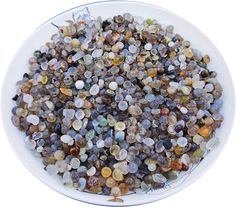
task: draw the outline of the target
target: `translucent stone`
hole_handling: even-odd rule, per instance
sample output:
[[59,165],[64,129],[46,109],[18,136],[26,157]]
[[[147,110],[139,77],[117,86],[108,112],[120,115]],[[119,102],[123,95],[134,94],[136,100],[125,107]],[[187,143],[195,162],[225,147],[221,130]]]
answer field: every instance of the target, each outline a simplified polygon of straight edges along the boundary
[[25,94],[24,92],[23,97],[23,101],[28,104],[31,104],[33,102],[33,98],[32,95],[28,94]]
[[34,140],[30,139],[27,137],[25,140],[25,144],[27,149],[31,150],[35,149],[36,145],[36,142]]
[[206,144],[206,146],[205,146],[207,150],[211,150],[216,147],[219,143],[219,139],[215,137],[214,137],[210,139],[209,139]]
[[184,137],[179,137],[177,140],[177,144],[181,147],[185,147],[188,143],[187,139]]
[[55,165],[57,169],[60,173],[62,173],[66,171],[68,166],[65,161],[66,160],[60,160],[56,161]]
[[117,145],[112,145],[109,150],[111,154],[111,155],[115,156],[119,154],[120,151],[120,147]]
[[207,138],[211,135],[212,131],[212,130],[211,126],[205,125],[203,126],[199,129],[199,133],[202,137]]
[[143,113],[141,108],[139,106],[131,105],[128,109],[128,111],[131,115],[138,116],[142,114]]
[[121,149],[119,152],[119,153],[116,157],[117,160],[124,160],[127,156],[127,151],[125,149]]
[[88,156],[87,154],[84,154],[80,155],[80,160],[81,162],[85,162],[87,160]]
[[196,81],[192,83],[193,88],[195,89],[200,88],[198,89],[203,89],[205,85],[205,82],[203,81]]
[[184,95],[189,95],[191,91],[191,88],[187,86],[182,86],[181,89]]
[[119,85],[115,82],[113,81],[109,83],[109,88],[112,90],[116,90],[118,86]]
[[73,181],[72,181],[70,172],[65,172],[63,175],[62,180],[64,184],[68,185],[72,185]]
[[199,110],[196,115],[197,120],[198,119],[201,119],[204,115],[205,114],[203,110]]
[[193,137],[193,142],[197,144],[197,145],[201,145],[199,144],[205,139],[203,137],[197,134],[194,136]]
[[87,65],[88,65],[92,64],[93,60],[92,56],[88,54],[83,57],[84,61],[84,64]]
[[78,181],[79,185],[79,190],[84,190],[86,186],[87,181],[86,180],[86,179],[82,177],[80,178],[79,179],[79,183]]
[[83,107],[85,102],[84,101],[82,98],[75,98],[74,103],[77,108],[82,108]]
[[117,131],[115,134],[115,140],[119,142],[123,141],[125,137],[125,132],[123,131]]
[[120,188],[116,186],[115,186],[111,188],[111,195],[115,197],[115,198],[120,196],[121,194]]
[[45,103],[49,110],[54,110],[55,108],[55,106],[53,102],[51,101],[45,101]]
[[82,127],[82,121],[80,120],[74,120],[72,124],[73,128],[77,131],[79,131]]
[[153,179],[154,182],[161,183],[165,183],[167,181],[166,177],[161,174],[157,173],[156,173],[152,175]]
[[56,175],[58,172],[58,170],[56,166],[52,164],[48,164],[50,165],[47,165],[46,170],[50,175]]
[[101,171],[101,175],[105,178],[107,178],[111,176],[112,172],[112,170],[108,167],[103,167]]
[[188,109],[185,107],[181,107],[180,109],[181,113],[186,114],[188,113]]
[[94,166],[92,167],[87,170],[87,174],[88,176],[92,176],[95,175],[96,171],[96,168]]
[[28,115],[26,118],[26,120],[27,122],[32,124],[36,126],[37,125],[39,124],[39,120],[40,121],[38,116],[31,114],[32,115]]
[[151,123],[148,119],[144,119],[142,122],[142,127],[143,125],[144,129],[149,129],[151,127]]
[[99,92],[99,86],[96,84],[94,84],[90,89],[89,91],[91,95],[97,95]]
[[130,52],[134,54],[135,53],[137,52],[137,47],[133,45],[130,45],[128,48]]
[[80,165],[80,160],[77,158],[72,158],[70,162],[71,167],[74,169],[78,169]]
[[129,172],[133,174],[137,172],[138,170],[138,165],[136,163],[130,162],[129,165]]
[[85,136],[87,140],[89,140],[93,138],[94,138],[95,134],[95,130],[92,129],[88,131]]
[[100,58],[102,56],[103,52],[103,50],[101,49],[95,49],[92,53],[92,57],[95,58]]
[[145,99],[149,102],[151,102],[155,100],[155,95],[153,94],[147,94],[145,97]]
[[122,111],[124,111],[128,109],[128,103],[125,101],[120,101],[118,104],[118,108]]
[[124,122],[116,122],[115,126],[115,130],[121,130],[121,131],[125,130],[126,127]]
[[115,179],[113,180],[120,181],[124,180],[124,177],[120,169],[117,168],[113,170],[112,177]]
[[152,49],[152,44],[151,43],[147,43],[144,45],[144,49],[149,51],[150,50]]
[[143,138],[143,143],[148,146],[151,146],[155,144],[153,143],[155,143],[153,139],[149,138],[145,138],[144,140]]
[[58,150],[54,152],[54,156],[56,160],[63,160],[65,158],[65,154],[64,151],[60,150]]
[[75,114],[75,110],[73,109],[64,109],[63,112],[63,116],[65,116],[65,118],[72,119],[73,119]]
[[99,121],[99,125],[103,127],[107,126],[108,122],[107,119],[103,118]]
[[60,138],[60,140],[64,143],[65,143],[69,145],[73,145],[74,141],[72,137],[68,135],[62,135]]
[[104,141],[105,140],[98,140],[96,143],[97,148],[103,148],[105,146]]
[[68,96],[72,96],[72,90],[70,89],[64,88],[60,88],[60,92],[65,95]]
[[72,56],[72,61],[74,62],[84,57],[84,55],[85,55],[83,51],[78,51],[77,53]]
[[156,170],[156,168],[157,168],[155,164],[151,163],[149,164],[148,165],[148,170],[152,172]]
[[84,118],[85,114],[84,110],[82,109],[78,109],[75,114],[76,119],[81,120]]
[[205,85],[205,88],[207,92],[211,92],[215,89],[214,88],[213,84],[209,83]]
[[84,85],[84,81],[80,80],[77,80],[75,83],[75,87],[78,89],[83,89],[85,84]]

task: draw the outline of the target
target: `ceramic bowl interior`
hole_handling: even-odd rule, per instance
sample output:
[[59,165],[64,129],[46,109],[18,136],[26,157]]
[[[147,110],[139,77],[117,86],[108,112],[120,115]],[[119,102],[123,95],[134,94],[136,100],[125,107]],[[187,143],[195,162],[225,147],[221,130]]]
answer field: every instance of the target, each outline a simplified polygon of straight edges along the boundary
[[[234,114],[234,91],[231,76],[221,55],[208,38],[194,26],[180,17],[164,9],[151,5],[142,3],[125,1],[106,1],[80,6],[64,12],[56,16],[40,26],[25,42],[18,51],[12,61],[6,75],[2,94],[1,109],[3,122],[7,136],[12,147],[17,155],[25,166],[39,179],[44,183],[53,189],[69,197],[82,201],[95,204],[113,206],[143,204],[161,199],[177,192],[189,185],[202,175],[211,165],[216,159],[222,150],[229,136],[230,130],[232,126]],[[109,201],[110,196],[99,195],[78,191],[72,188],[63,186],[60,178],[49,175],[43,168],[42,162],[29,151],[25,148],[24,139],[24,133],[19,132],[17,128],[15,128],[11,122],[11,110],[14,105],[12,99],[16,90],[16,81],[20,80],[23,73],[28,71],[28,59],[32,54],[34,50],[38,48],[50,39],[51,35],[57,30],[51,23],[58,25],[63,25],[65,20],[72,19],[72,14],[79,15],[89,11],[93,17],[101,16],[104,18],[128,12],[135,16],[140,16],[144,18],[155,18],[163,25],[174,25],[175,31],[191,42],[193,47],[197,48],[205,54],[209,54],[212,60],[208,68],[217,71],[219,80],[224,90],[223,94],[224,104],[221,111],[225,118],[222,127],[216,131],[216,135],[220,138],[220,143],[217,148],[210,152],[202,162],[197,166],[181,176],[177,181],[170,183],[163,189],[154,191],[147,193],[130,194],[122,197],[124,203],[113,203]]]

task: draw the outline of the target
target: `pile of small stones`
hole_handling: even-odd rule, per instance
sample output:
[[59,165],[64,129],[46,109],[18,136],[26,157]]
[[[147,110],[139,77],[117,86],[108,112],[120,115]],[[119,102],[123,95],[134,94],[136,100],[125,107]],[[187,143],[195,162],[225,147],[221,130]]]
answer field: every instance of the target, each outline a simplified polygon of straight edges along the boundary
[[170,181],[178,178],[180,173],[188,170],[203,159],[207,152],[211,150],[218,142],[214,131],[222,125],[223,117],[219,112],[222,105],[222,88],[216,78],[217,73],[208,69],[207,64],[211,61],[208,55],[202,55],[200,51],[192,48],[189,41],[185,41],[179,34],[174,33],[174,29],[171,25],[164,27],[154,19],[144,19],[125,13],[104,20],[100,17],[96,18],[87,18],[71,21],[63,26],[58,26],[58,32],[52,36],[51,40],[34,52],[33,56],[29,60],[29,72],[24,74],[22,80],[17,82],[18,90],[13,99],[17,105],[12,110],[12,121],[14,125],[26,134],[25,145],[42,159],[46,171],[51,174],[61,176],[63,184],[74,187],[79,190],[113,196],[117,198],[121,195],[140,190],[147,191],[162,188]]

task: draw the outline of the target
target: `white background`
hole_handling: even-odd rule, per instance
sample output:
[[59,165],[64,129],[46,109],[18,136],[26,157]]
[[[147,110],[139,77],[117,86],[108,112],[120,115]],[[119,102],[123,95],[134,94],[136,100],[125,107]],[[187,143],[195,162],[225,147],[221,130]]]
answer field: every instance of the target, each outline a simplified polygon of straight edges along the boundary
[[[194,1],[184,0],[146,0],[145,3],[151,3],[166,8],[188,20],[195,25],[209,37],[223,55],[233,77],[236,77],[236,68],[235,64],[236,58],[236,30],[235,23],[236,17],[235,4],[235,0],[198,0]],[[50,18],[63,11],[85,3],[92,2],[83,0],[76,1],[42,0],[38,1],[14,0],[0,1],[0,82],[2,86],[3,78],[9,64],[15,52],[26,38],[41,24]],[[72,207],[79,206],[83,206],[92,207],[92,205],[73,200],[62,195],[50,189],[33,176],[20,162],[10,147],[1,125],[0,134],[0,206],[16,206],[33,207],[52,206],[63,207],[68,206]],[[199,206],[232,206],[235,204],[236,168],[236,127],[233,128],[229,141],[219,158],[206,174],[190,186],[178,193],[161,201],[145,205],[146,207],[157,206],[167,207],[172,206],[192,207]]]

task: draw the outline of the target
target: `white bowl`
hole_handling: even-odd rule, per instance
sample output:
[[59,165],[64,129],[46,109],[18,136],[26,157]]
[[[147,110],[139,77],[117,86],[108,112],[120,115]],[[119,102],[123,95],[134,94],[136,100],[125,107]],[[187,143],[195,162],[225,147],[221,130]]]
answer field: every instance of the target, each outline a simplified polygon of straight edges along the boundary
[[[142,204],[158,200],[171,195],[179,191],[189,185],[201,176],[214,162],[222,150],[229,136],[233,121],[234,115],[234,89],[230,73],[220,53],[206,36],[194,26],[180,17],[162,8],[152,5],[142,3],[125,1],[104,1],[80,6],[64,12],[56,16],[40,26],[25,42],[18,51],[11,63],[7,73],[2,91],[2,104],[1,106],[3,122],[7,136],[12,147],[19,158],[26,167],[39,179],[44,183],[53,189],[65,195],[75,199],[89,203],[111,206],[132,205]],[[43,165],[39,158],[34,157],[30,151],[25,148],[24,137],[26,136],[18,130],[11,122],[11,110],[14,105],[12,98],[16,91],[15,82],[21,79],[23,73],[28,71],[28,58],[32,55],[33,51],[43,45],[57,29],[50,24],[52,22],[58,25],[64,24],[64,20],[71,19],[73,12],[77,15],[82,12],[86,12],[87,7],[92,16],[98,16],[107,17],[128,12],[136,16],[141,16],[145,18],[154,18],[164,25],[172,24],[175,28],[175,31],[191,42],[193,47],[197,48],[205,54],[209,54],[212,60],[208,67],[218,72],[219,81],[224,89],[223,94],[224,104],[221,111],[225,119],[220,129],[217,129],[216,134],[220,139],[220,143],[217,148],[210,152],[202,162],[194,169],[182,176],[176,181],[170,184],[166,188],[150,192],[146,194],[133,194],[122,196],[124,203],[115,203],[108,201],[112,197],[103,195],[99,195],[78,191],[74,189],[63,186],[59,177],[52,177],[43,169]]]

